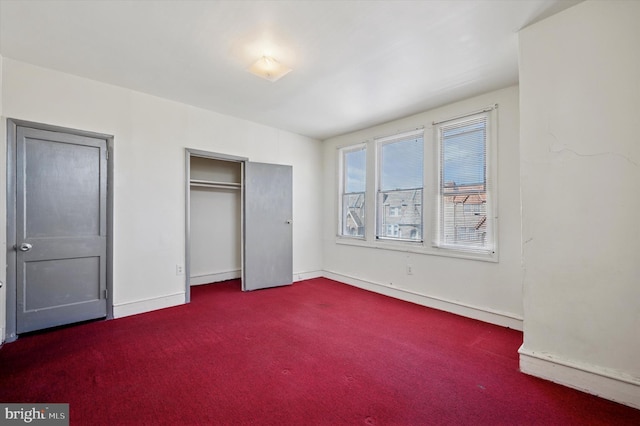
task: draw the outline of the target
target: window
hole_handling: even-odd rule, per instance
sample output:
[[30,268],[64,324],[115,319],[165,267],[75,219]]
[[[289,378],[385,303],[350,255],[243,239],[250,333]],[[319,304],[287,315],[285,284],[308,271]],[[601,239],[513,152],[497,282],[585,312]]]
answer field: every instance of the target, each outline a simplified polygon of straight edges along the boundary
[[386,230],[386,235],[389,236],[397,237],[400,235],[399,232],[399,225],[397,224],[388,224]]
[[488,252],[493,250],[493,239],[491,233],[491,214],[488,201],[490,197],[490,182],[487,171],[489,114],[485,112],[462,119],[445,122],[436,126],[439,154],[439,212],[437,246],[467,250]]
[[365,237],[365,199],[366,177],[366,149],[364,145],[340,149],[341,169],[341,222],[340,236]]
[[[422,128],[384,137],[371,139],[361,144],[340,148],[338,158],[339,187],[338,198],[338,242],[342,244],[433,255],[497,262],[498,213],[497,208],[497,103],[483,109],[431,124],[433,130],[427,132]],[[415,122],[413,129],[422,124]]]
[[376,231],[376,238],[381,239],[387,238],[413,241],[422,241],[423,218],[422,211],[424,150],[423,131],[422,130],[377,140],[378,175]]

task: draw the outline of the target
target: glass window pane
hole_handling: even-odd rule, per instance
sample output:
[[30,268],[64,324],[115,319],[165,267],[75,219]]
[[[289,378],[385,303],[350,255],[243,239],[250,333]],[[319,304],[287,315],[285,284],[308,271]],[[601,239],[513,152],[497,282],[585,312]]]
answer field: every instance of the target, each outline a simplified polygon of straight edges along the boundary
[[364,192],[366,185],[366,152],[363,148],[359,150],[355,151],[346,152],[344,156],[344,168],[345,166],[344,174],[345,184],[344,189],[344,193]]
[[365,221],[365,193],[344,194],[342,203],[343,207],[342,224],[342,235],[347,236],[355,236],[364,237]]
[[341,220],[339,232],[341,236],[352,237],[365,237],[365,202],[366,180],[366,149],[363,145],[356,148],[352,147],[348,147],[341,150],[342,159],[341,188]]
[[423,193],[422,189],[413,189],[411,190],[387,191],[379,191],[378,196],[378,237],[403,239],[401,240],[422,241],[422,199]]
[[393,141],[381,142],[378,146],[379,166],[379,183],[377,199],[376,233],[377,237],[413,241],[422,241],[423,235],[423,213],[422,209],[423,185],[424,143],[422,135],[417,135]]
[[400,189],[422,188],[423,184],[423,137],[382,144],[380,151],[381,159],[381,163],[380,190],[385,191]]

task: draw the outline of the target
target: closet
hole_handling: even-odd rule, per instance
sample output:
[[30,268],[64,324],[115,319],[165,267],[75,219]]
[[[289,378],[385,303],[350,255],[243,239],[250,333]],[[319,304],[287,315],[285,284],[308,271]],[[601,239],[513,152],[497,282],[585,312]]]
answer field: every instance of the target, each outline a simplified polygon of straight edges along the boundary
[[192,154],[188,155],[189,167],[189,228],[188,236],[189,252],[187,270],[190,285],[206,284],[241,277],[241,212],[242,162],[196,156]]
[[293,166],[253,162],[244,158],[186,148],[186,158],[185,270],[185,302],[190,303],[190,286],[238,278],[242,278],[242,291],[249,291],[291,284],[293,280],[292,201]]

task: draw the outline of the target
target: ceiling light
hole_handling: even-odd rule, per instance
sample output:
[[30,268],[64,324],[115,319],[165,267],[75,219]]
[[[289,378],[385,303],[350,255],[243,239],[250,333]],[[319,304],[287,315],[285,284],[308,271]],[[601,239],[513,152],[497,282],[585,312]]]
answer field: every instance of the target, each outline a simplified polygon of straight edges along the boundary
[[291,71],[291,69],[283,65],[270,56],[263,56],[250,66],[247,70],[253,74],[272,82],[276,81]]

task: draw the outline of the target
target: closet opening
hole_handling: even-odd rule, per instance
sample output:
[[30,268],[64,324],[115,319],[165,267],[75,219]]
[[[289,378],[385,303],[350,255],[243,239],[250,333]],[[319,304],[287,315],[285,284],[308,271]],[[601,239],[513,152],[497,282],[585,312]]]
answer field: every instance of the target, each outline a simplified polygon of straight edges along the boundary
[[191,286],[242,278],[242,253],[243,169],[246,158],[190,149],[186,149],[186,209],[185,220],[186,224],[185,289],[185,304],[191,301]]

